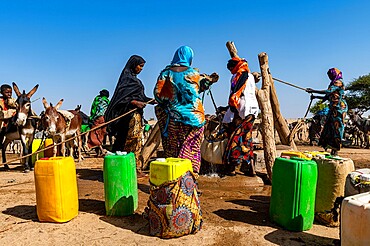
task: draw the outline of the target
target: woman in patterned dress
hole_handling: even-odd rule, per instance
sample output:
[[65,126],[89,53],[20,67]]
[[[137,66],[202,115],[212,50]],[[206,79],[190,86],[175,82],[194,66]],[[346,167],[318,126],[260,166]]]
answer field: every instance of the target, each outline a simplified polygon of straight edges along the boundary
[[305,89],[307,92],[312,93],[324,94],[324,96],[316,96],[312,95],[311,98],[314,99],[316,98],[329,101],[329,112],[322,132],[319,141],[319,146],[322,146],[326,150],[331,149],[331,155],[337,155],[341,147],[344,131],[344,119],[348,110],[347,104],[344,98],[344,92],[345,88],[343,82],[341,81],[342,77],[342,73],[339,69],[335,68],[330,68],[327,73],[328,76],[331,81],[329,85],[327,90],[314,90],[310,88]]
[[208,88],[211,83],[218,81],[218,74],[211,74],[212,81],[202,78],[198,70],[191,67],[193,56],[193,50],[187,46],[182,46],[176,51],[171,64],[161,71],[154,89],[154,95],[158,104],[155,108],[155,111],[161,131],[162,143],[166,157],[176,157],[190,159],[195,173],[199,172],[201,160],[200,151],[200,147],[203,137],[204,125],[206,121],[202,102],[198,94]]
[[228,124],[227,132],[229,139],[223,158],[223,163],[226,164],[226,174],[232,176],[236,176],[235,167],[240,166],[241,171],[247,173],[251,176],[255,176],[253,147],[252,138],[253,123],[258,113],[258,103],[255,94],[255,82],[254,77],[250,72],[247,61],[238,57],[234,57],[228,61],[227,67],[233,75],[231,79],[231,87],[227,110],[224,117],[223,122]]

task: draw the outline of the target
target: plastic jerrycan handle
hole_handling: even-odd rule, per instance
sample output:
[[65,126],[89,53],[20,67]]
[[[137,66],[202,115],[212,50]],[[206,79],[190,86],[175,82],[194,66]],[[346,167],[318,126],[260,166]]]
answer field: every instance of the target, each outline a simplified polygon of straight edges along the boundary
[[302,161],[308,161],[308,160],[303,158],[297,157],[292,157],[289,159],[293,160]]

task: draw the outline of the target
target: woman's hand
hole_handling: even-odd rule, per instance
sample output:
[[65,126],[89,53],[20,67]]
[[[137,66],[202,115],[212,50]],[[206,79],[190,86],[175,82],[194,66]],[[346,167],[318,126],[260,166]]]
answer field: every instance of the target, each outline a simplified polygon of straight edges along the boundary
[[213,73],[209,76],[211,78],[211,82],[214,83],[216,83],[219,79],[219,75],[215,72]]
[[305,91],[309,93],[313,93],[315,91],[311,88],[306,88]]
[[143,109],[141,108],[145,108],[146,104],[145,102],[137,101],[138,100],[134,100],[130,102],[132,103],[130,104],[132,104],[138,108]]

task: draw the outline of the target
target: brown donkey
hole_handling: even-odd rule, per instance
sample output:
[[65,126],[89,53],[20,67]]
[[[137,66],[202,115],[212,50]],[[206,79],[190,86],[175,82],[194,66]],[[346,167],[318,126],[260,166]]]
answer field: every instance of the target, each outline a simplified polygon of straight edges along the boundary
[[53,153],[55,157],[57,153],[57,147],[55,144],[62,141],[61,150],[62,156],[65,156],[66,150],[64,141],[77,135],[79,135],[77,139],[72,140],[68,141],[69,153],[73,158],[73,151],[75,144],[76,140],[77,140],[78,161],[81,161],[81,141],[80,132],[82,121],[82,119],[79,112],[75,110],[70,110],[66,111],[62,110],[58,110],[62,104],[63,100],[62,98],[54,108],[52,104],[48,104],[45,98],[43,98],[42,101],[46,112],[42,115],[41,120],[43,129],[53,137],[54,145]]

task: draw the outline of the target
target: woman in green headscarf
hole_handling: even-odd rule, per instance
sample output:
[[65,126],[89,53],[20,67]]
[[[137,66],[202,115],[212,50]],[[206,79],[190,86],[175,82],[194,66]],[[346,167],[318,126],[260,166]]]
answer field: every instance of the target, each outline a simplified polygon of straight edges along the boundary
[[[108,107],[110,101],[109,100],[109,91],[105,89],[104,89],[99,92],[99,95],[95,97],[91,107],[90,115],[89,120],[89,126],[91,129],[105,123],[104,116],[105,112]],[[104,139],[105,138],[107,134],[106,127],[102,127],[98,129],[90,132],[88,136],[88,142],[87,140],[88,148],[91,148],[90,149],[95,147],[102,146]]]

